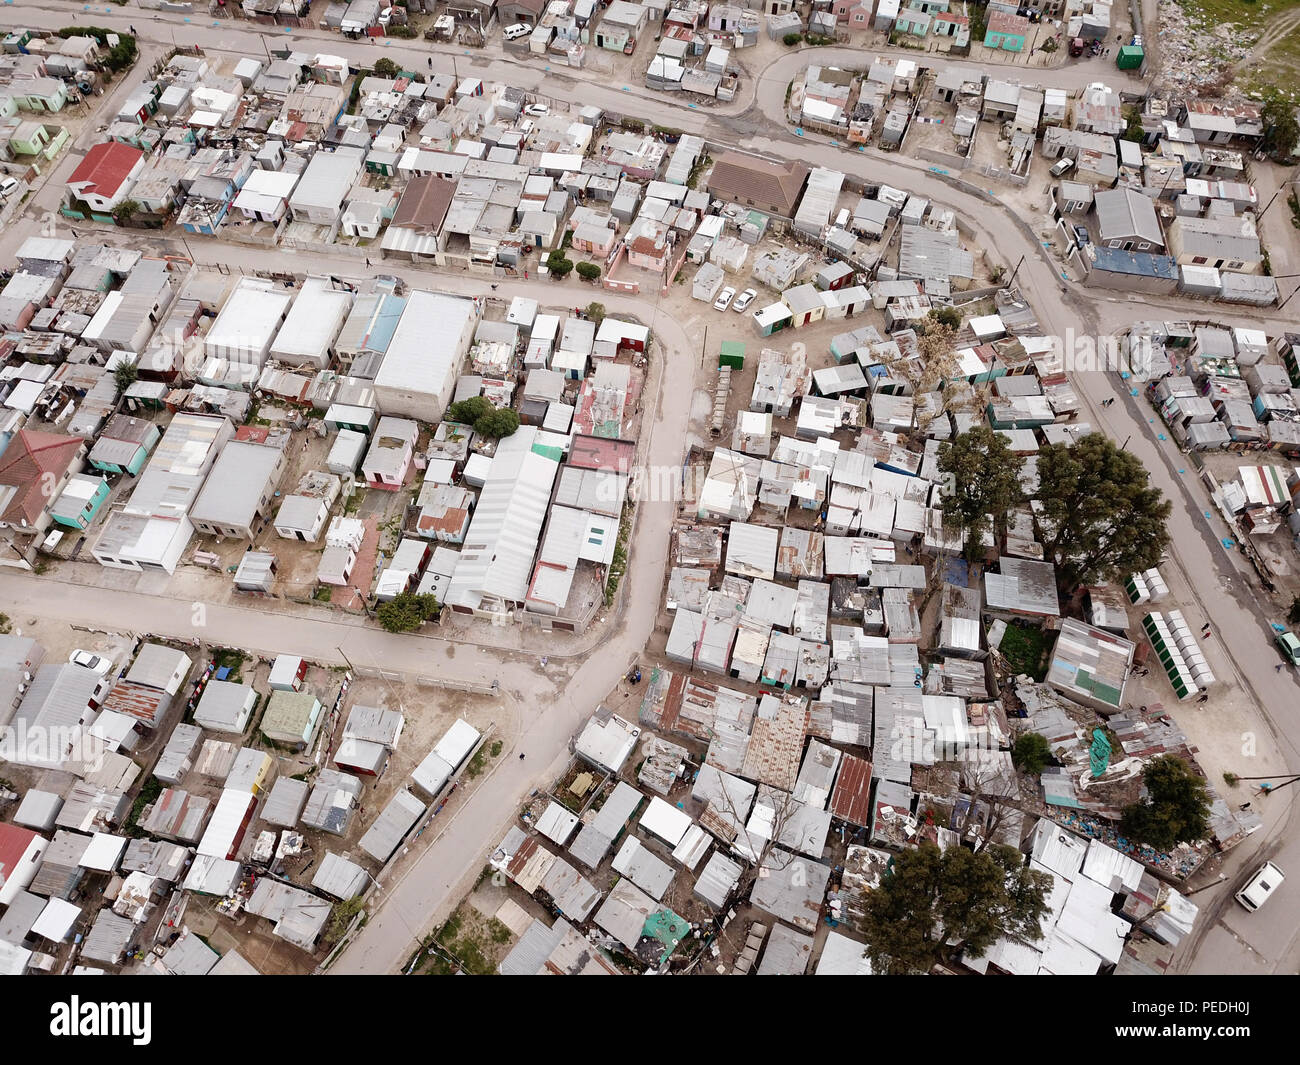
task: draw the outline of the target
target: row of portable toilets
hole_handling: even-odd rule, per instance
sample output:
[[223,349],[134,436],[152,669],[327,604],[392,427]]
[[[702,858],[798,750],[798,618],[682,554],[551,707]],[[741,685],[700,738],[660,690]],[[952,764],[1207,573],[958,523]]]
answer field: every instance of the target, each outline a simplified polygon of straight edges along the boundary
[[1175,692],[1181,701],[1209,688],[1215,679],[1193,633],[1179,609],[1171,609],[1167,613],[1151,612],[1142,618],[1143,627],[1170,680]]
[[1168,589],[1162,576],[1156,567],[1132,575],[1125,581],[1125,587],[1131,602],[1136,605],[1148,602],[1156,602],[1168,595]]

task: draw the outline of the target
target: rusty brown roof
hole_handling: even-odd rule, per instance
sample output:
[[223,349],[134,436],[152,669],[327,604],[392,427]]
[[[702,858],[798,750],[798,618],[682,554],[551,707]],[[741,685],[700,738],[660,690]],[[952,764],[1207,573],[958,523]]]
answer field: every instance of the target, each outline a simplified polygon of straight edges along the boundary
[[832,816],[860,827],[870,827],[871,807],[869,799],[872,775],[872,765],[863,759],[844,753],[835,787],[830,800],[830,809]]
[[736,152],[728,152],[718,159],[708,181],[708,189],[711,194],[720,198],[769,206],[786,215],[791,215],[809,172],[807,165],[797,161],[779,163]]
[[392,219],[391,225],[435,234],[440,230],[448,211],[456,189],[455,183],[436,176],[416,176],[409,181]]

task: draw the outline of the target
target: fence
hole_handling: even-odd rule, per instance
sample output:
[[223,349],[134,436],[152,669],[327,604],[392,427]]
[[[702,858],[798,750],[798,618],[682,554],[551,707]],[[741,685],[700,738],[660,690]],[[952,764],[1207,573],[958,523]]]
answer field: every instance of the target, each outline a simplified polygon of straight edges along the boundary
[[497,681],[481,682],[454,679],[448,677],[422,674],[408,675],[398,671],[385,670],[380,667],[361,666],[353,668],[356,676],[399,683],[409,681],[422,686],[438,687],[473,694],[498,697],[500,693]]

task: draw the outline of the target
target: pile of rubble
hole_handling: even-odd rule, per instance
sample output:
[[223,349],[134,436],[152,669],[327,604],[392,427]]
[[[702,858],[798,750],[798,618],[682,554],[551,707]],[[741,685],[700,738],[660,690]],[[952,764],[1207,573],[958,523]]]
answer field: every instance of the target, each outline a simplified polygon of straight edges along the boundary
[[1177,0],[1161,0],[1159,7],[1159,56],[1161,64],[1161,80],[1167,85],[1195,92],[1207,86],[1225,88],[1235,65],[1245,58],[1260,35],[1259,29],[1241,27],[1230,23],[1213,25],[1203,22],[1198,16],[1189,14]]

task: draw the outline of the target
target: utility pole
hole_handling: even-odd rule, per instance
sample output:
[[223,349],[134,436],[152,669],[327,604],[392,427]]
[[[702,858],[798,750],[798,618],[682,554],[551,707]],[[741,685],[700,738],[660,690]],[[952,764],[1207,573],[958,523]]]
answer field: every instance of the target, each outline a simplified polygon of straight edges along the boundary
[[1013,283],[1020,267],[1023,263],[1025,256],[1022,254],[1010,278],[1006,283],[1004,287],[1009,288]]
[[342,649],[342,648],[336,645],[336,649],[348,665],[354,676],[358,675],[356,668]]

